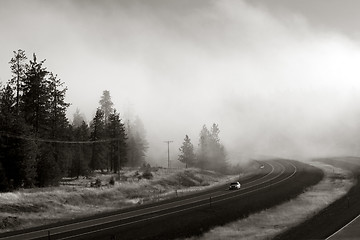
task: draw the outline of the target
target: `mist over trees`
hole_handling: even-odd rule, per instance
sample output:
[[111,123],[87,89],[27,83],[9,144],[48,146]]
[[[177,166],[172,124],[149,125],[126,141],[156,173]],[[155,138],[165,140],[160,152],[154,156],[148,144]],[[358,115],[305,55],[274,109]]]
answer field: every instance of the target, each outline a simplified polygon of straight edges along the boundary
[[148,148],[148,143],[146,139],[146,132],[143,124],[140,118],[136,117],[134,121],[128,120],[127,121],[126,134],[128,138],[126,144],[127,142],[127,146],[128,150],[127,152],[128,166],[132,167],[137,166],[143,165],[145,162],[146,153]]
[[220,130],[217,124],[214,123],[209,131],[205,124],[201,130],[199,136],[199,141],[198,148],[196,154],[192,143],[191,142],[190,138],[186,135],[183,143],[179,150],[180,154],[178,160],[185,164],[186,168],[188,166],[198,167],[204,169],[213,170],[221,172],[226,173],[228,169],[228,165],[226,157],[226,152],[224,146],[221,144],[219,136]]
[[118,172],[124,165],[139,166],[144,163],[147,146],[144,129],[140,119],[127,123],[129,129],[126,129],[119,113],[114,108],[111,100],[110,91],[105,90],[100,98],[99,106],[94,117],[88,125],[78,108],[71,125],[66,116],[66,111],[70,104],[65,101],[67,88],[57,75],[45,68],[45,60],[39,61],[35,53],[29,61],[24,50],[13,51],[14,54],[9,63],[12,76],[0,89],[0,191],[8,191],[22,187],[27,188],[37,186],[41,187],[57,185],[63,176],[73,177],[86,176],[96,170]]
[[104,116],[105,125],[107,123],[110,115],[113,110],[113,102],[111,101],[110,92],[108,90],[104,90],[100,100],[99,102],[101,111],[103,112]]
[[[125,127],[120,118],[120,114],[113,107],[113,103],[111,100],[110,91],[104,90],[99,102],[100,106],[97,108],[96,113],[90,124],[90,132],[89,139],[94,142],[91,147],[91,156],[89,156],[89,166],[92,171],[99,170],[103,173],[105,169],[116,173],[120,171],[121,167],[125,166],[127,161],[126,156],[127,149],[126,142],[127,137],[125,131]],[[113,139],[112,141],[104,142],[108,139]]]
[[[4,85],[0,86],[0,191],[7,191],[19,188],[41,187],[57,185],[63,177],[74,177],[87,176],[96,171],[118,173],[124,167],[138,167],[146,164],[145,160],[148,147],[144,125],[139,117],[128,117],[124,122],[114,107],[109,90],[104,90],[100,98],[96,113],[88,124],[79,109],[75,111],[71,124],[66,115],[67,110],[70,105],[65,99],[67,88],[55,73],[49,71],[45,65],[46,60],[39,60],[34,53],[29,60],[23,50],[13,51],[14,54],[9,63],[12,76]],[[183,144],[180,148],[179,160],[187,166],[226,172],[227,166],[225,150],[219,139],[219,128],[217,124],[213,124],[210,130],[204,125],[200,132],[199,144],[196,150],[186,134]]]
[[191,144],[191,139],[190,139],[187,134],[184,139],[183,145],[179,148],[180,154],[178,158],[179,161],[183,163],[184,163],[186,168],[189,166],[195,166],[196,162],[196,156],[194,152],[194,147],[192,143]]

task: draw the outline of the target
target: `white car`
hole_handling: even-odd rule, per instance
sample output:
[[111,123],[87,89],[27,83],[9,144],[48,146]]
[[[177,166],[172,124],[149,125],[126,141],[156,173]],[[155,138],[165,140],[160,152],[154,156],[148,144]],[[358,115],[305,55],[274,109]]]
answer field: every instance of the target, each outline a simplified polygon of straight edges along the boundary
[[239,182],[234,182],[230,184],[229,189],[230,190],[235,190],[240,189],[241,185]]

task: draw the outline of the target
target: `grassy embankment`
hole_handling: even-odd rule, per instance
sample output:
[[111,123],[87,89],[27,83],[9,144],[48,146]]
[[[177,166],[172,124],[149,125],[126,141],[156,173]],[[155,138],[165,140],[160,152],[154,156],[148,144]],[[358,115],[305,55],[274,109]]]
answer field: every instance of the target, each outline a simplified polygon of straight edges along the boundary
[[352,174],[345,170],[316,162],[312,162],[311,164],[323,170],[325,174],[324,179],[318,184],[308,189],[302,194],[286,203],[277,206],[251,215],[244,219],[214,228],[208,232],[199,237],[186,238],[190,240],[232,239],[270,239],[282,232],[298,224],[311,217],[337,199],[346,194],[349,189],[355,184]]
[[[37,189],[24,189],[12,192],[0,194],[0,232],[22,229],[95,214],[129,207],[144,203],[158,201],[169,198],[184,195],[194,191],[198,191],[231,181],[239,175],[222,175],[218,173],[210,171],[206,171],[193,168],[187,169],[175,169],[151,168],[152,179],[137,178],[142,175],[142,171],[130,170],[122,172],[122,181],[116,181],[113,186],[109,184],[110,178],[114,175],[104,175],[98,174],[88,179],[81,178],[77,180],[67,181],[66,184],[56,187]],[[245,177],[250,174],[255,173],[258,168],[256,163],[246,166],[241,176]],[[90,187],[90,183],[97,178],[101,178],[103,186],[99,188]]]

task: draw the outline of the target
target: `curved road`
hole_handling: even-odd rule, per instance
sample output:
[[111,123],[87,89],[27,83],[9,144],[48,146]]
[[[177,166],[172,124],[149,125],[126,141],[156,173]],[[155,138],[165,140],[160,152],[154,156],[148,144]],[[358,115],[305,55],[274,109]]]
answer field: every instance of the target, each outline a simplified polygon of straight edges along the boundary
[[[242,205],[245,209],[247,204],[254,202],[253,206],[256,206],[255,201],[265,199],[268,194],[269,190],[280,185],[284,186],[299,174],[298,171],[299,162],[284,160],[271,160],[262,163],[264,167],[261,174],[256,175],[242,181],[242,186],[240,190],[232,191],[227,190],[228,185],[224,185],[205,191],[198,193],[157,203],[148,204],[134,208],[122,210],[112,214],[96,216],[87,219],[83,219],[76,222],[66,222],[55,225],[10,233],[0,234],[0,240],[40,239],[114,239],[121,235],[121,239],[140,238],[154,239],[159,237],[164,239],[173,237],[177,228],[183,236],[184,230],[189,229],[189,233],[194,232],[191,228],[201,224],[205,216],[205,222],[214,219],[221,220],[223,216],[216,217],[215,215],[226,211],[218,210],[229,204],[238,203],[244,201]],[[181,219],[182,226],[178,226],[178,219]],[[164,235],[158,235],[159,231]],[[166,231],[172,232],[166,235]],[[210,208],[210,218],[208,212]],[[194,224],[190,222],[194,220]]]
[[356,157],[338,157],[334,158],[330,158],[316,159],[316,161],[332,165],[336,167],[345,169],[353,173],[355,183],[349,191],[342,197],[331,203],[311,218],[307,219],[302,223],[289,229],[275,237],[274,239],[279,240],[292,239],[290,240],[303,239],[330,239],[328,240],[337,239],[360,239],[359,233],[360,233],[359,229],[360,223],[359,219],[360,209],[360,158]]

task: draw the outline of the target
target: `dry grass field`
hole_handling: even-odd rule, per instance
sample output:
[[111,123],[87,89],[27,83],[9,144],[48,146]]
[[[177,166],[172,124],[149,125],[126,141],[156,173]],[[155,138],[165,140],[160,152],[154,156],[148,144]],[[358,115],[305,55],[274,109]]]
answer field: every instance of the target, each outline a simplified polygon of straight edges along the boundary
[[[201,190],[231,181],[239,175],[223,175],[210,171],[206,171],[193,168],[187,169],[175,169],[151,168],[151,179],[147,179],[143,177],[144,172],[140,170],[124,170],[121,174],[121,182],[118,175],[102,174],[99,173],[90,178],[68,179],[64,179],[63,184],[58,187],[35,189],[22,189],[17,191],[0,194],[0,231],[2,232],[21,229],[31,227],[87,216],[108,211],[111,211],[149,202],[158,201],[182,195]],[[97,178],[101,181],[101,187],[91,187]],[[249,166],[246,174],[242,173],[243,177],[258,168]],[[115,182],[113,185],[108,183],[113,176]]]

